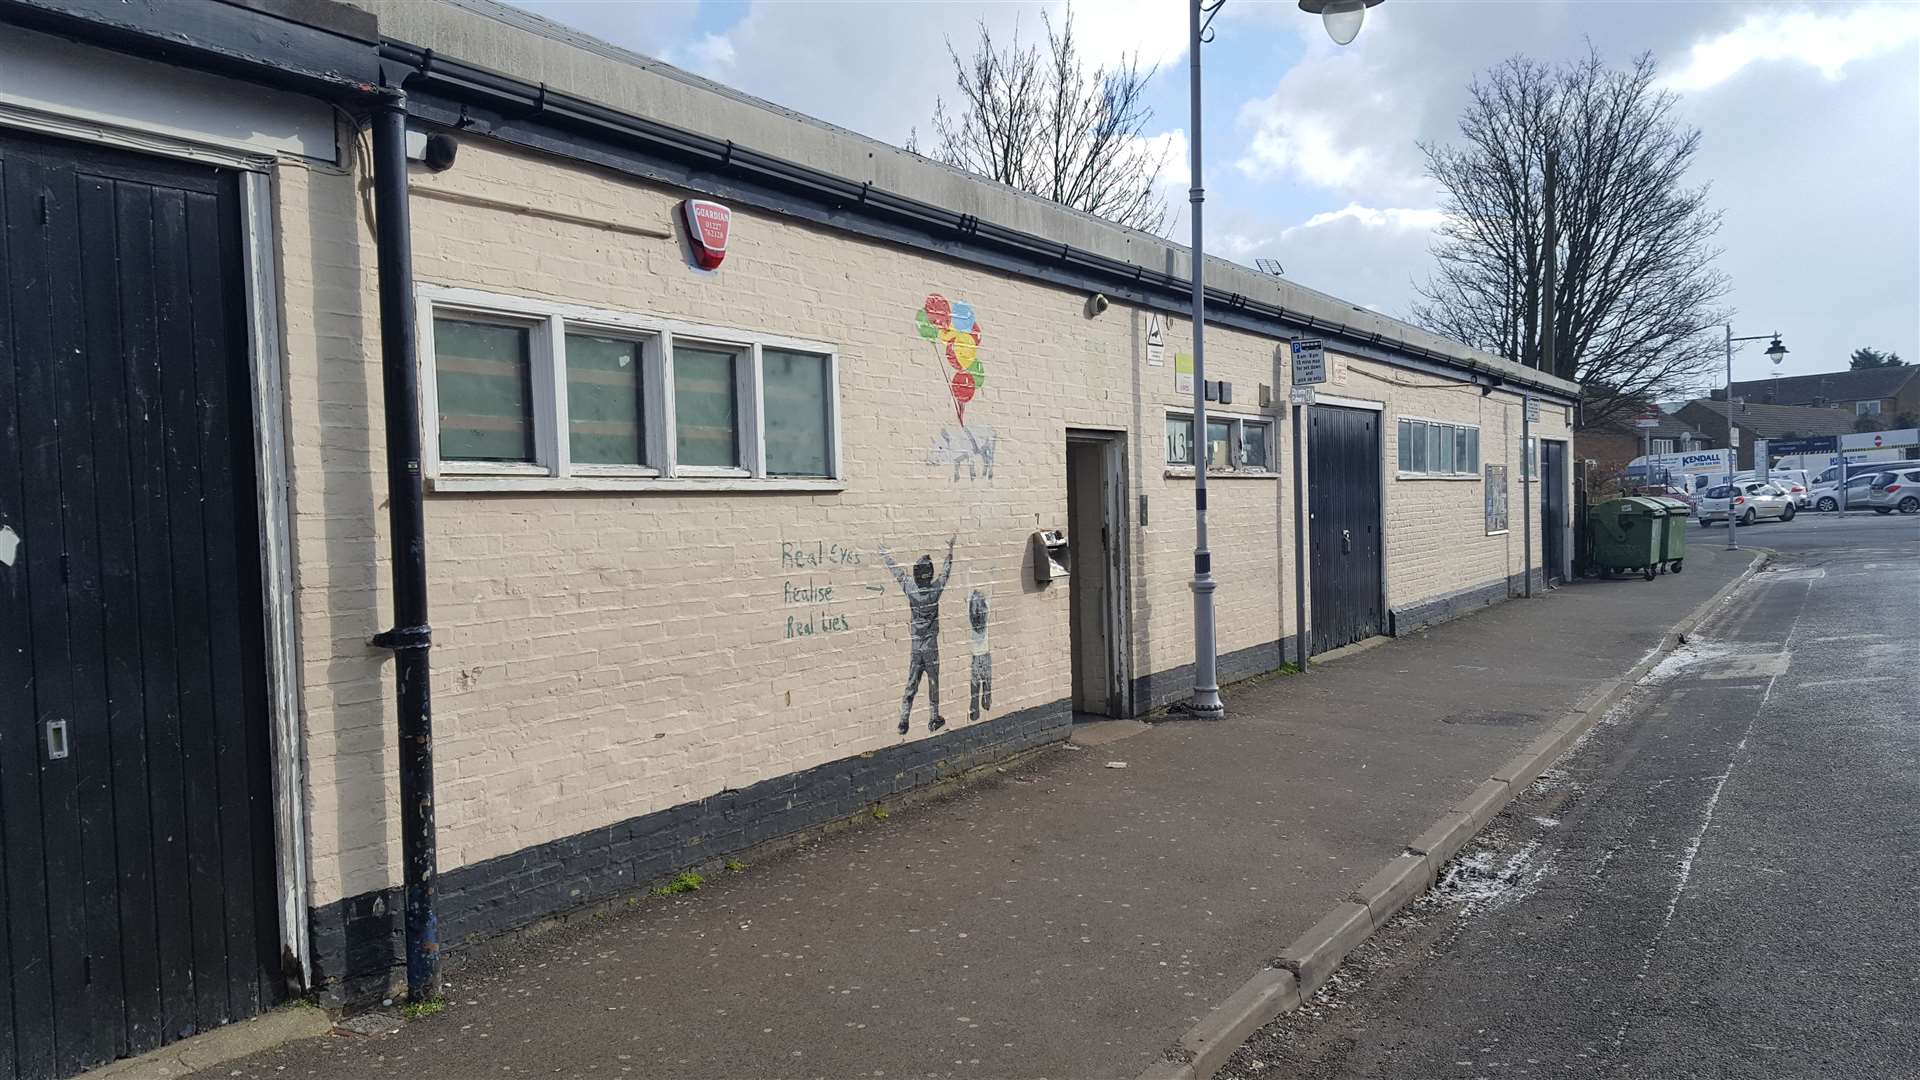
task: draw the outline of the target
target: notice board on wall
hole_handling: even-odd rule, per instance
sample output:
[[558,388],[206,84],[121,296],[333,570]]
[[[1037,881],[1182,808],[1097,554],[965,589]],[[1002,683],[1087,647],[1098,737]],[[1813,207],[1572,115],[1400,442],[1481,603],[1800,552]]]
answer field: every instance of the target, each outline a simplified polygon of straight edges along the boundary
[[1490,535],[1509,531],[1509,496],[1507,480],[1508,467],[1503,464],[1486,464],[1485,469],[1485,510],[1486,532]]

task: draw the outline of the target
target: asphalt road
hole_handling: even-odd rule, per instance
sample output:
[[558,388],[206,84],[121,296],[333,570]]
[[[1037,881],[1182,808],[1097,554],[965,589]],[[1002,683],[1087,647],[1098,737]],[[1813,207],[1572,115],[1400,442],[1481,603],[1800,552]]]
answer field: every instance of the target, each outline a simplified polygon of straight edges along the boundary
[[[1657,1077],[1920,1077],[1920,518],[1818,515],[1740,530],[1741,544],[1770,547],[1780,555],[1719,609],[1578,747],[1451,863],[1441,885],[1358,951],[1314,1000],[1250,1038],[1221,1075],[1234,1078]],[[1690,542],[1725,542],[1720,529],[1692,529]]]

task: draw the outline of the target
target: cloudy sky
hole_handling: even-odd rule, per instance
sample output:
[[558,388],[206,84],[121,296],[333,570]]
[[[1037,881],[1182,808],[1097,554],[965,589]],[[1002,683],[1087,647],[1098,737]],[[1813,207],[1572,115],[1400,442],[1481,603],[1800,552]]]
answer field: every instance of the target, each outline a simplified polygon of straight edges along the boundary
[[[1258,257],[1279,258],[1291,279],[1403,317],[1427,266],[1440,196],[1424,176],[1416,141],[1451,139],[1470,77],[1515,52],[1556,61],[1593,46],[1615,61],[1649,50],[1705,141],[1694,172],[1725,216],[1720,239],[1739,335],[1780,331],[1792,351],[1783,371],[1797,373],[1842,368],[1851,349],[1869,344],[1920,362],[1920,3],[1726,3],[1662,0],[1390,0],[1371,11],[1357,42],[1343,50],[1289,0],[1228,0],[1203,56],[1208,250],[1248,264]],[[653,55],[783,105],[893,143],[928,129],[936,98],[954,93],[945,40],[967,49],[982,20],[998,34],[1040,35],[1042,14],[1059,4],[1015,0],[900,3],[799,0],[517,0],[518,5],[627,48]],[[1153,132],[1176,151],[1165,176],[1172,200],[1185,207],[1187,132],[1186,8],[1180,0],[1079,0],[1076,30],[1097,58],[1134,53],[1158,71],[1152,83]],[[1762,342],[1736,358],[1736,377],[1763,377]]]

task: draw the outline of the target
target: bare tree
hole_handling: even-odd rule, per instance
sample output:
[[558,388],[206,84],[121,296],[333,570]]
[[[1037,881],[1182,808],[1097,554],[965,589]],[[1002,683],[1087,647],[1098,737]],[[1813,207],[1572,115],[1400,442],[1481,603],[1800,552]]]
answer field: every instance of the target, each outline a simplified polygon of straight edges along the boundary
[[1126,226],[1157,233],[1167,221],[1167,201],[1156,187],[1167,157],[1144,134],[1153,114],[1144,97],[1155,69],[1140,70],[1137,53],[1112,66],[1091,66],[1078,52],[1070,7],[1058,27],[1045,15],[1046,45],[1022,44],[1017,29],[1010,46],[998,47],[984,21],[979,24],[979,38],[972,55],[964,60],[948,40],[959,96],[956,110],[939,100],[932,122],[935,157],[941,161]]
[[[1577,380],[1583,388],[1585,426],[1598,425],[1652,401],[1698,390],[1721,357],[1722,340],[1710,331],[1725,320],[1726,277],[1714,267],[1720,215],[1708,205],[1706,186],[1688,187],[1685,178],[1702,136],[1676,120],[1674,95],[1655,88],[1655,62],[1645,53],[1624,70],[1608,67],[1591,48],[1585,58],[1556,67],[1515,56],[1472,82],[1457,145],[1422,144],[1429,172],[1446,190],[1447,218],[1435,247],[1436,269],[1421,291],[1414,318],[1434,330],[1536,368],[1542,360],[1541,291],[1553,288],[1553,356],[1557,374]],[[1554,282],[1545,283],[1544,200],[1549,149],[1557,151],[1558,265]]]

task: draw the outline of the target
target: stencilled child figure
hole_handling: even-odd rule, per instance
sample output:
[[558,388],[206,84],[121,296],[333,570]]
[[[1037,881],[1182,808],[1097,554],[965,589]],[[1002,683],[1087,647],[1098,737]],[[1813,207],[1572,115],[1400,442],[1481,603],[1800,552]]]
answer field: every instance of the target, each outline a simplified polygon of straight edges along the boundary
[[950,537],[943,567],[936,578],[931,555],[923,555],[915,562],[911,582],[887,550],[882,550],[883,560],[907,598],[910,609],[910,658],[898,729],[901,734],[909,732],[911,711],[922,674],[927,678],[930,713],[928,731],[939,731],[946,725],[939,708],[939,601],[951,573],[955,539]]
[[991,708],[992,694],[992,669],[988,630],[988,599],[980,589],[971,592],[968,603],[968,616],[971,632],[970,721],[977,722],[982,712]]

